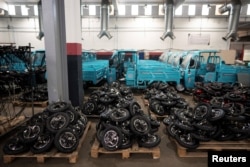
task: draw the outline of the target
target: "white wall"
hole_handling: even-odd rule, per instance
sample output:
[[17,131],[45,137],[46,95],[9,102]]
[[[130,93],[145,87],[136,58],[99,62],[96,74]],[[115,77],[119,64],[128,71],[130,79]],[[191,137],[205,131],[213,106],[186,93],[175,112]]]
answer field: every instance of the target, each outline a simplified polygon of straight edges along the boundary
[[[174,18],[174,27],[173,31],[176,39],[172,40],[168,37],[163,42],[160,38],[164,31],[164,18],[150,18],[143,17],[139,18],[110,18],[109,27],[110,32],[113,38],[109,40],[104,36],[100,40],[97,36],[100,30],[100,18],[82,18],[82,48],[88,50],[102,50],[125,49],[134,49],[150,51],[155,51],[157,50],[162,51],[170,48],[177,49],[221,49],[223,50],[228,49],[228,43],[222,40],[222,38],[227,32],[228,19],[224,18],[219,18],[215,19],[209,18]],[[44,40],[40,40],[36,39],[39,29],[37,18],[15,18],[11,19],[7,18],[0,18],[0,42],[11,42],[16,43],[17,46],[22,46],[30,44],[36,49],[44,49]],[[209,34],[210,38],[210,45],[190,45],[188,42],[188,34]],[[7,29],[7,25],[13,26],[11,29]]]
[[[37,34],[38,36],[39,28],[38,19],[36,18],[11,18],[13,19],[7,18],[1,18],[0,21],[0,43],[15,43],[17,47],[18,46],[28,46],[30,42],[31,44],[31,46],[35,48],[33,49],[44,49],[44,42],[45,41],[36,39]],[[9,24],[10,28],[8,29],[7,27]]]

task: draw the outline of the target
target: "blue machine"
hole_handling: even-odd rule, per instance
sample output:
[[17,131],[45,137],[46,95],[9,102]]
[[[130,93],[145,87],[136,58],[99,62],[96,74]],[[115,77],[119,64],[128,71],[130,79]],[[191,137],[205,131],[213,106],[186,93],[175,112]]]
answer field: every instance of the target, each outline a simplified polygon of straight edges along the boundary
[[96,85],[104,79],[106,79],[108,74],[109,62],[108,60],[97,60],[96,58],[96,54],[93,52],[82,52],[82,76],[84,83],[84,84],[89,83]]
[[[167,82],[173,82],[177,84],[177,86],[180,82],[180,74],[178,69],[166,66],[166,64],[162,62],[155,60],[140,60],[139,57],[138,52],[134,50],[121,50],[123,51],[118,51],[113,55],[119,55],[117,61],[120,62],[119,65],[118,75],[120,75],[122,71],[123,73],[124,71],[125,77],[126,85],[130,87],[139,88],[145,88],[150,84],[157,81],[166,83]],[[117,63],[114,67],[118,67]],[[114,61],[113,64],[115,63]]]

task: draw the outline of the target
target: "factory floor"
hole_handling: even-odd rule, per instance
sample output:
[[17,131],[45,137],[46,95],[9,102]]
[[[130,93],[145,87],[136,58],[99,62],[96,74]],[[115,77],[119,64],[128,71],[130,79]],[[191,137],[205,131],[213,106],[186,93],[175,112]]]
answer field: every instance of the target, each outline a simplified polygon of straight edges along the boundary
[[[98,158],[93,158],[90,156],[90,152],[95,136],[95,125],[98,121],[98,118],[90,118],[88,119],[91,123],[91,129],[89,130],[80,150],[76,164],[70,164],[67,158],[45,158],[45,163],[38,163],[36,158],[17,158],[10,163],[7,164],[3,163],[3,154],[2,149],[3,145],[8,138],[12,136],[14,132],[8,134],[1,138],[0,139],[0,144],[1,148],[0,153],[0,167],[40,167],[44,166],[49,167],[58,167],[56,166],[65,167],[103,167],[101,166],[110,167],[154,167],[192,167],[207,167],[207,158],[197,158],[193,157],[183,158],[178,157],[175,143],[169,140],[168,136],[165,132],[166,128],[162,121],[158,133],[161,137],[161,142],[159,146],[160,150],[160,159],[153,159],[151,154],[131,154],[128,159],[122,159],[122,154],[100,154]],[[135,97],[141,105],[146,112],[148,107],[144,106],[144,102],[141,97],[142,97],[142,93],[138,92],[135,92]],[[27,117],[32,113],[32,108],[27,107],[24,112]],[[188,95],[183,95],[188,102],[193,106],[192,97]],[[44,109],[43,108],[35,107],[34,110],[35,113],[40,112]]]

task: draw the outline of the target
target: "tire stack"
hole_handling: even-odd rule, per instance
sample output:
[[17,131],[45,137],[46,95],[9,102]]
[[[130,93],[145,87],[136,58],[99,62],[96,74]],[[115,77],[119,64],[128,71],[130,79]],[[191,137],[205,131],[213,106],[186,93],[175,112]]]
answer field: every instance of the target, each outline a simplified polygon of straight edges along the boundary
[[56,148],[59,152],[68,153],[75,151],[79,143],[79,140],[84,132],[87,124],[87,117],[81,113],[81,111],[74,110],[70,103],[60,102],[51,103],[43,112],[36,114],[30,118],[26,125],[19,130],[16,134],[4,144],[3,151],[6,154],[14,155],[30,151],[35,154],[39,154],[44,153],[51,150],[52,148]]
[[88,100],[84,103],[82,111],[85,115],[99,115],[109,108],[109,106],[124,107],[126,108],[134,99],[133,94],[130,88],[120,84],[119,82],[114,82],[110,85],[106,84],[103,86],[98,90],[93,91],[89,96]]
[[119,149],[123,149],[132,147],[134,141],[138,142],[138,146],[149,148],[157,146],[160,143],[161,139],[156,133],[161,123],[153,119],[144,113],[139,104],[135,100],[126,108],[110,107],[104,112],[100,116],[100,120],[96,127],[96,132],[97,130],[96,136],[98,140],[103,148],[109,151],[114,151]]
[[183,98],[180,97],[177,93],[172,87],[165,83],[159,82],[154,82],[147,88],[144,94],[144,98],[149,100],[149,107],[152,112],[159,116],[163,116],[171,113],[169,112],[174,108],[184,109],[188,107],[188,105],[187,101]]
[[250,135],[250,110],[245,110],[242,106],[238,105],[225,107],[223,108],[216,106],[211,105],[207,103],[198,103],[194,108],[180,109],[176,109],[168,116],[162,121],[166,125],[168,134],[178,142],[182,146],[188,148],[193,149],[198,147],[200,141],[207,142],[211,140],[224,141],[230,140],[237,141],[247,139],[249,139]]

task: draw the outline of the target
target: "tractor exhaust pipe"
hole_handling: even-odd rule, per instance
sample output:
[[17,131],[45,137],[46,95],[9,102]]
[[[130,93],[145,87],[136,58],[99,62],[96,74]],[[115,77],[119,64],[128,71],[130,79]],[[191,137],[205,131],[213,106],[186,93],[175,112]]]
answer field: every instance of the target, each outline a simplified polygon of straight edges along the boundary
[[222,37],[222,39],[226,41],[230,38],[232,38],[234,40],[238,40],[238,37],[237,32],[239,19],[240,15],[241,7],[242,6],[240,1],[238,0],[231,0],[233,1],[229,4],[226,4],[222,6],[219,8],[219,12],[222,14],[228,11],[230,12],[228,27],[228,32],[225,37]]
[[99,34],[98,35],[99,38],[103,38],[101,37],[105,36],[109,39],[113,38],[112,37],[109,31],[108,30],[109,14],[110,6],[108,5],[110,5],[108,0],[102,0],[101,9],[101,30]]
[[166,0],[165,9],[165,31],[161,37],[159,37],[163,40],[167,37],[171,37],[169,38],[174,39],[175,37],[172,31],[173,27],[173,23],[174,11],[173,13],[174,9],[173,11],[174,4],[173,6],[173,0]]

